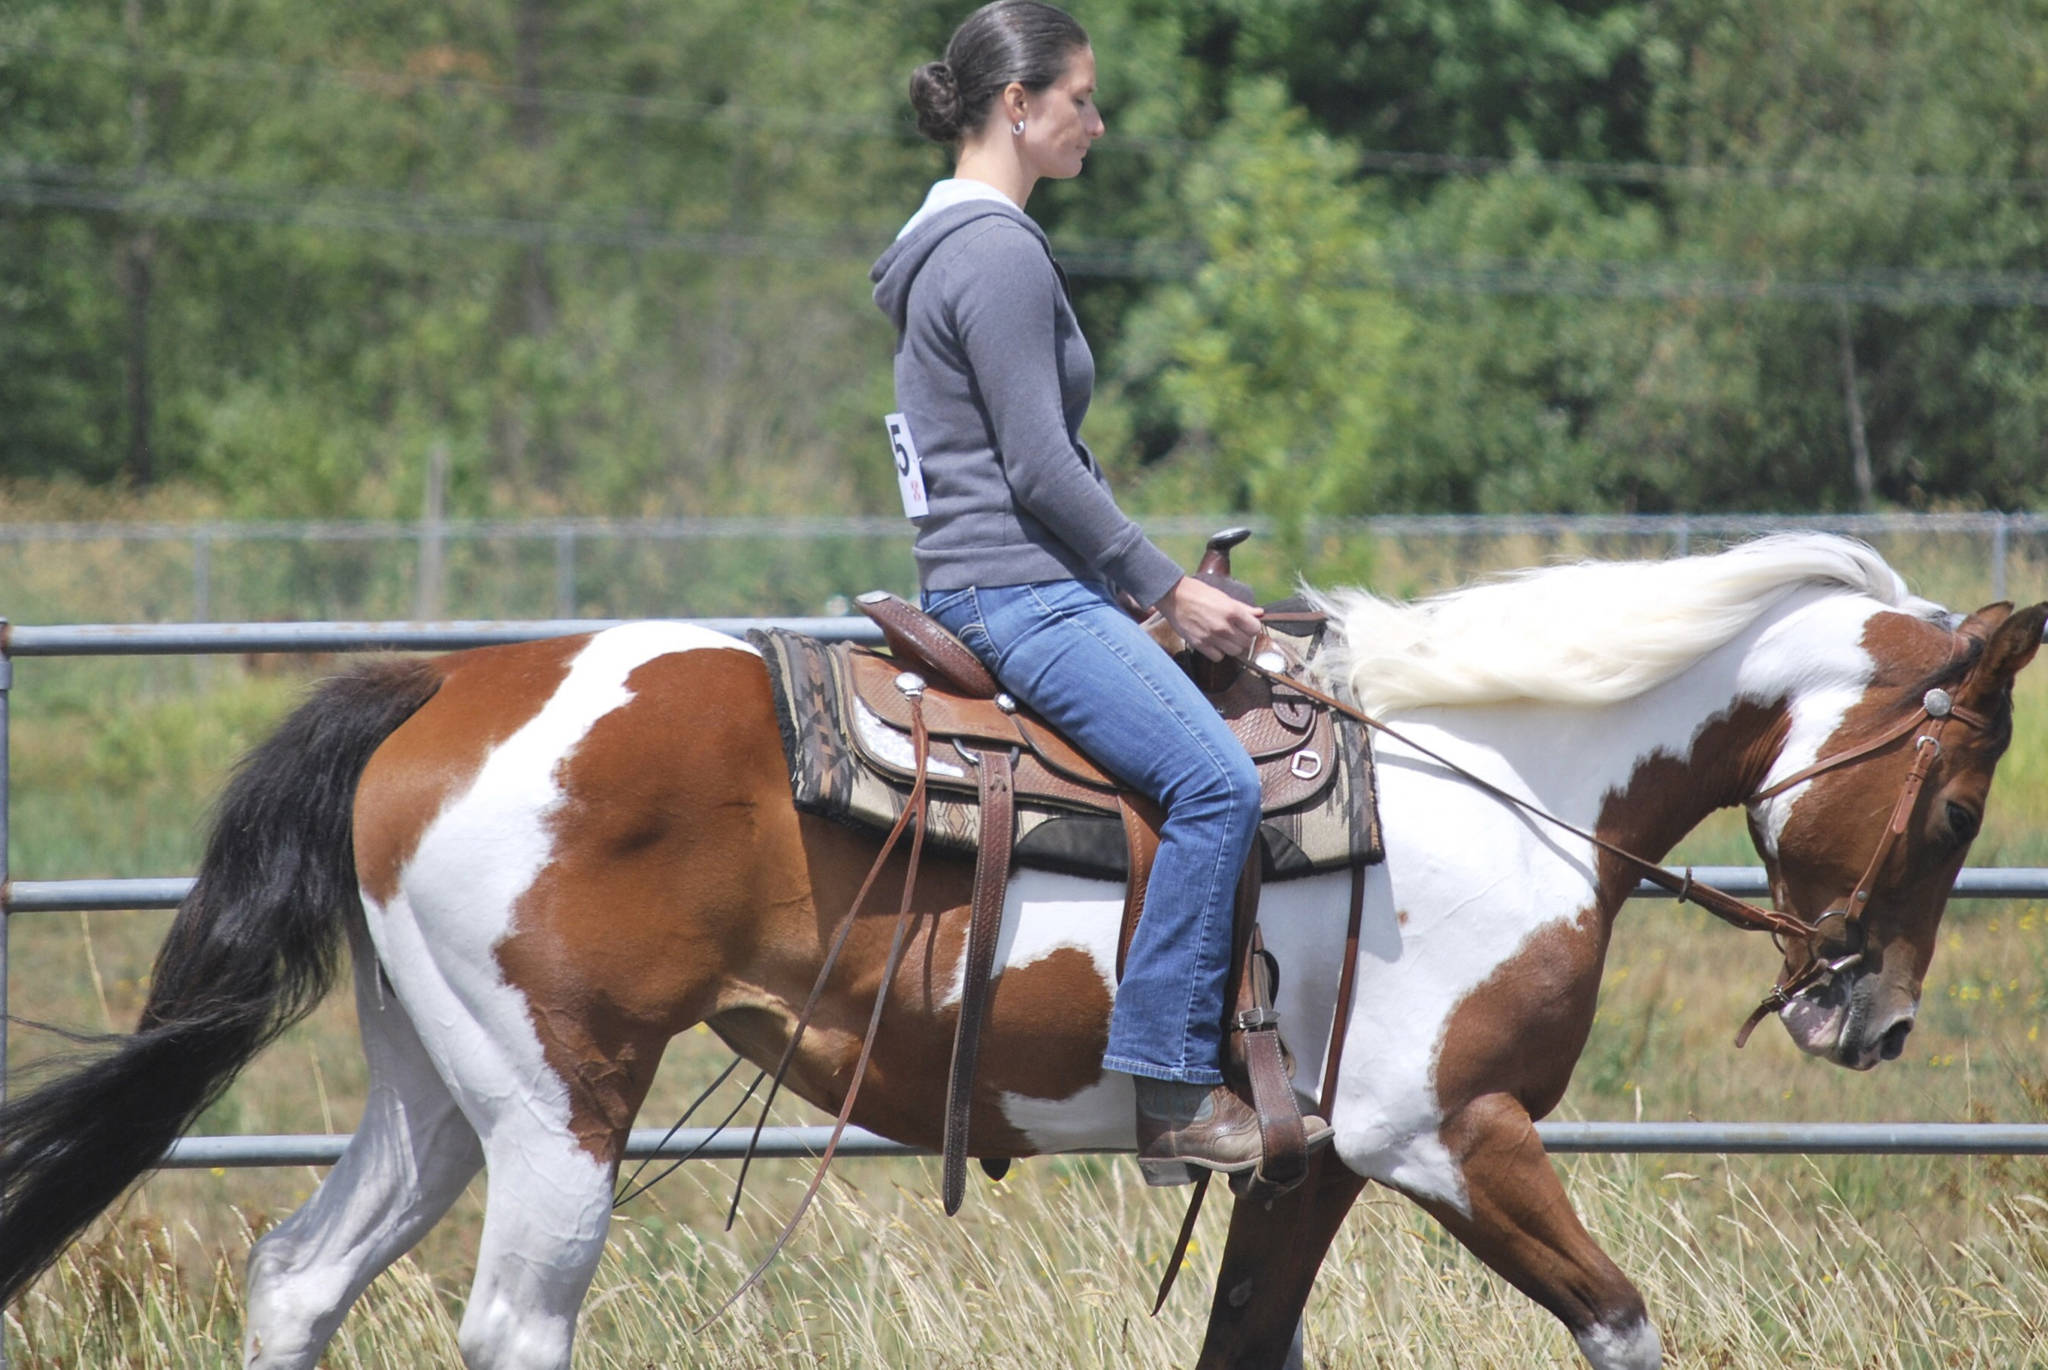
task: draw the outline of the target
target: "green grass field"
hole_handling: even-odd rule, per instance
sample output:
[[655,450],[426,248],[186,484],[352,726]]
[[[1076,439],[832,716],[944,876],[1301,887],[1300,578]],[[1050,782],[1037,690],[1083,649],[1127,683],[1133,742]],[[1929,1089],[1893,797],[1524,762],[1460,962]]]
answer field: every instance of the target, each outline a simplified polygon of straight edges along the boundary
[[[1193,1360],[1228,1205],[1213,1204],[1179,1295],[1157,1321],[1145,1315],[1182,1196],[1149,1192],[1113,1157],[1022,1162],[1002,1184],[975,1182],[960,1220],[939,1216],[934,1163],[846,1161],[765,1289],[700,1338],[689,1332],[764,1251],[809,1172],[795,1163],[758,1166],[738,1230],[717,1227],[731,1167],[697,1163],[624,1211],[586,1312],[579,1366],[1166,1366]],[[2048,1366],[2048,1162],[2006,1159],[1654,1157],[1561,1160],[1581,1215],[1648,1296],[1675,1367]],[[1959,902],[1952,909],[1907,1057],[1864,1076],[1805,1059],[1769,1025],[1740,1053],[1729,1038],[1776,968],[1769,946],[1667,902],[1639,902],[1621,921],[1593,1034],[1559,1118],[2048,1121],[2048,906]],[[302,678],[269,662],[21,661],[14,694],[13,871],[20,879],[187,872],[222,772],[297,697]],[[301,1169],[163,1174],[144,1184],[5,1317],[12,1365],[37,1367],[211,1367],[237,1363],[240,1267],[250,1239],[308,1195],[319,1174]],[[1347,1226],[1310,1307],[1310,1364],[1349,1367],[1578,1365],[1569,1337],[1395,1196],[1372,1191]],[[20,1016],[93,1031],[132,1025],[167,914],[22,915],[12,928],[11,1007]],[[336,1367],[449,1365],[480,1210],[480,1184],[418,1250],[377,1284],[344,1326],[327,1363]],[[346,995],[336,996],[264,1056],[202,1122],[205,1132],[347,1131],[365,1087]],[[1972,863],[2048,866],[2048,671],[2038,666],[2020,691],[2016,734]],[[642,1123],[665,1123],[725,1058],[708,1034],[683,1036]],[[1714,823],[1689,842],[1679,859],[1751,864],[1738,823]],[[17,1063],[59,1045],[18,1027]]]

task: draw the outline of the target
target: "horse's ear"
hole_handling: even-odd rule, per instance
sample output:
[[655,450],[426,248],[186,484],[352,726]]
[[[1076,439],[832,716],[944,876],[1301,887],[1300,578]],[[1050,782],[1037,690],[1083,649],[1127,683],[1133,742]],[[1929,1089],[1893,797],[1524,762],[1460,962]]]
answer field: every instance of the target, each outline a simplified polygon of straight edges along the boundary
[[2048,625],[2048,601],[2015,611],[2010,604],[1993,604],[1971,616],[1964,630],[1974,623],[1985,636],[1986,645],[1975,676],[1986,691],[2004,688],[2018,672],[2032,660],[2043,639],[2044,625]]
[[1950,615],[1953,630],[1967,637],[1988,639],[1996,628],[2012,614],[2013,606],[2010,601],[1999,601],[1985,606],[1968,615]]

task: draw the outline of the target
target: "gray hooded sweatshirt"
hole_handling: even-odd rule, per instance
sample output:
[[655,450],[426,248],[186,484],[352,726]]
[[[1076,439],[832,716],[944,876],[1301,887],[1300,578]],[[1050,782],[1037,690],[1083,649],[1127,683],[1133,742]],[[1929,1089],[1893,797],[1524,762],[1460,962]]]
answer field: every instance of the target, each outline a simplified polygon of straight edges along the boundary
[[896,396],[922,464],[929,512],[918,521],[915,552],[922,588],[932,591],[1066,579],[1107,580],[1150,606],[1181,578],[1181,568],[1120,511],[1078,431],[1092,395],[1094,364],[1043,231],[1027,215],[1009,204],[977,199],[931,214],[886,250],[871,270],[875,301],[899,332],[894,367]]

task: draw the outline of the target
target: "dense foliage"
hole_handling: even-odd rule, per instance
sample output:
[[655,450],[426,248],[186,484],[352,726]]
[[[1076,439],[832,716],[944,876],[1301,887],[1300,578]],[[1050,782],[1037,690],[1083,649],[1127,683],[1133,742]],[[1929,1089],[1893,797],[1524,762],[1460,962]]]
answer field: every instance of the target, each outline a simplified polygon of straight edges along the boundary
[[[1284,530],[1308,512],[2022,507],[2048,493],[2048,229],[2048,15],[2037,0],[1926,7],[1906,0],[1512,0],[1476,7],[1407,0],[1097,0],[1076,9],[1095,37],[1111,133],[1079,182],[1042,187],[1031,206],[1060,244],[1104,372],[1090,435],[1140,504],[1270,512]],[[17,0],[0,22],[0,477],[196,487],[242,514],[411,514],[436,450],[446,455],[451,512],[855,512],[892,506],[878,416],[888,405],[888,330],[867,300],[865,266],[946,162],[910,130],[903,78],[940,46],[965,5],[834,0],[474,0],[310,6],[290,0]]]

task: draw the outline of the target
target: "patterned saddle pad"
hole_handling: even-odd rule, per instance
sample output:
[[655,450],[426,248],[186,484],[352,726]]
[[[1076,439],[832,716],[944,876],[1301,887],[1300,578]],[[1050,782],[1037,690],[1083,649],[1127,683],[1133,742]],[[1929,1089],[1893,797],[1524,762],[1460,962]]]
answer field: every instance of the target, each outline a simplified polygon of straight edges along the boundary
[[[1115,784],[1043,721],[1026,711],[1006,711],[992,701],[963,698],[927,684],[923,700],[930,742],[926,846],[972,853],[978,837],[977,775],[967,753],[991,746],[1015,749],[1017,829],[1013,859],[1023,865],[1118,881],[1127,878],[1129,858]],[[865,830],[889,831],[908,802],[914,775],[908,700],[894,683],[902,667],[884,654],[777,630],[756,630],[747,636],[763,655],[772,685],[796,808]],[[1245,671],[1227,690],[1210,697],[1249,750],[1260,772],[1265,803],[1261,831],[1264,878],[1280,881],[1383,859],[1371,753],[1361,727]],[[1294,670],[1300,653],[1280,637]]]

